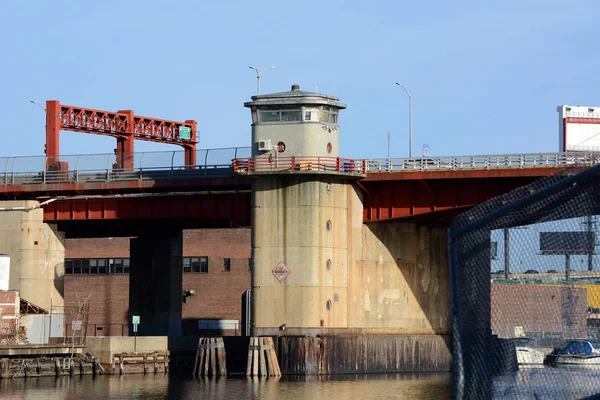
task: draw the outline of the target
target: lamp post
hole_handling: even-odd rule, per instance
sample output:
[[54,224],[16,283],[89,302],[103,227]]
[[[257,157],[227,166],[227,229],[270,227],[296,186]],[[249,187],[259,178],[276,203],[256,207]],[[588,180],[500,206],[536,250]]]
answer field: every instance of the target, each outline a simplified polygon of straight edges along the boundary
[[30,100],[30,103],[37,105],[45,112],[46,112],[45,106],[44,108],[40,103],[39,103],[33,100]]
[[408,97],[409,101],[409,157],[412,158],[412,96],[404,86],[398,82],[395,84],[403,88],[406,93]]
[[387,145],[388,161],[390,158],[390,140],[391,136],[389,132],[387,134]]
[[255,70],[257,75],[257,95],[260,95],[260,78],[263,73],[269,69],[273,68],[274,69],[276,67],[272,66],[266,67],[266,68],[259,72],[259,71],[256,67],[252,66],[251,66],[248,68]]

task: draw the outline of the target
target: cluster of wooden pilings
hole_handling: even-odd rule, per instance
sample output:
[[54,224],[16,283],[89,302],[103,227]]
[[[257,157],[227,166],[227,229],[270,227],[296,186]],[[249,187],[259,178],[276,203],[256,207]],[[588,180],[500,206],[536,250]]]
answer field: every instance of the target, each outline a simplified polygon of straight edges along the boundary
[[218,377],[227,376],[226,361],[226,354],[223,339],[219,337],[220,338],[200,338],[199,341],[193,369],[193,376],[216,376]]
[[250,341],[246,371],[246,376],[256,377],[259,376],[264,377],[268,376],[270,377],[281,376],[278,360],[274,349],[273,340],[271,337],[251,337]]
[[[223,338],[218,337],[216,338],[200,338],[199,340],[192,373],[194,377],[201,376],[205,377],[209,376],[222,377],[227,376],[226,359],[226,352]],[[248,357],[246,367],[246,376],[253,377],[272,377],[281,376],[281,372],[273,343],[273,338],[269,337],[250,337],[249,344]]]
[[0,360],[0,378],[5,379],[42,377],[53,376],[95,375],[106,373],[96,358],[89,359],[84,357],[41,357],[33,358],[6,358]]
[[111,366],[111,374],[129,374],[133,373],[150,374],[168,373],[169,367],[169,352],[154,352],[150,353],[118,353],[113,355]]

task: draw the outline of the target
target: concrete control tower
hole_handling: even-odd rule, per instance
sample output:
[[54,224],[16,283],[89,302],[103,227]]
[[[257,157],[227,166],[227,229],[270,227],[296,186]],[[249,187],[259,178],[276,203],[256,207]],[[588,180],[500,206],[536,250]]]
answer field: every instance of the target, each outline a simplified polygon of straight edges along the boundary
[[348,179],[354,179],[356,174],[344,171],[339,160],[339,112],[346,107],[335,97],[300,91],[299,85],[292,85],[291,91],[255,96],[244,105],[252,111],[252,158],[248,163],[248,173],[257,175],[253,185],[252,232],[252,330],[254,335],[276,335],[284,325],[290,333],[317,334],[328,328],[345,328],[347,324],[347,307],[348,259],[346,233],[348,221]]
[[251,109],[252,115],[252,156],[261,158],[276,157],[307,156],[314,156],[337,157],[339,153],[339,131],[338,127],[339,111],[347,107],[336,97],[301,91],[299,85],[293,84],[290,91],[285,92],[253,96],[252,101],[243,104]]
[[[246,103],[252,114],[252,157],[232,160],[235,173],[253,178],[252,207],[251,336],[278,336],[278,358],[284,372],[305,374],[448,370],[450,363],[450,300],[446,229],[424,227],[402,222],[363,224],[363,196],[369,196],[356,181],[366,176],[366,161],[339,158],[339,112],[346,107],[335,97],[301,91],[297,84],[290,91],[256,96]],[[381,368],[381,359],[391,362]]]

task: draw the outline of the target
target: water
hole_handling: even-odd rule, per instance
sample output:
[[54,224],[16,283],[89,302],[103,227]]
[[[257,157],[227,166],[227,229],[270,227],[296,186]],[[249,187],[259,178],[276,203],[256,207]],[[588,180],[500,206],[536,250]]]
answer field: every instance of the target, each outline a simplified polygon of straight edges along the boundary
[[218,379],[196,379],[172,376],[136,375],[117,376],[41,378],[10,380],[0,380],[0,399],[44,399],[49,400],[62,399],[198,399],[230,400],[243,399],[270,399],[274,400],[297,399],[366,399],[384,400],[389,399],[450,399],[451,377],[450,373],[412,374],[398,374],[295,378],[286,377],[265,379],[236,378]]

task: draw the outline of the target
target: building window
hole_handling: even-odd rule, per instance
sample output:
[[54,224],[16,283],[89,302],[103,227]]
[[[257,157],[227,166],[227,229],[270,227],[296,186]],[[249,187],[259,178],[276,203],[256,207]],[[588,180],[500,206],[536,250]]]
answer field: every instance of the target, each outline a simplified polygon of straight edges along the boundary
[[108,259],[103,259],[94,258],[92,259],[65,259],[65,274],[105,274],[109,273],[126,274],[130,272],[130,259],[126,258]]
[[264,109],[258,111],[259,123],[268,123],[291,122],[302,122],[302,111],[297,109],[286,110],[274,109]]
[[277,150],[280,154],[281,153],[285,152],[286,148],[286,146],[284,142],[280,141],[277,145]]
[[230,258],[225,258],[224,260],[223,269],[224,271],[229,272],[230,270],[231,265]]
[[322,108],[321,117],[321,122],[336,124],[337,124],[338,120],[338,115],[339,111],[337,108],[333,107],[324,107]]
[[312,112],[310,111],[305,111],[305,121],[309,121],[311,120]]
[[208,273],[208,257],[183,257],[183,273]]
[[284,122],[288,122],[301,121],[301,111],[282,111],[281,114],[281,121]]

